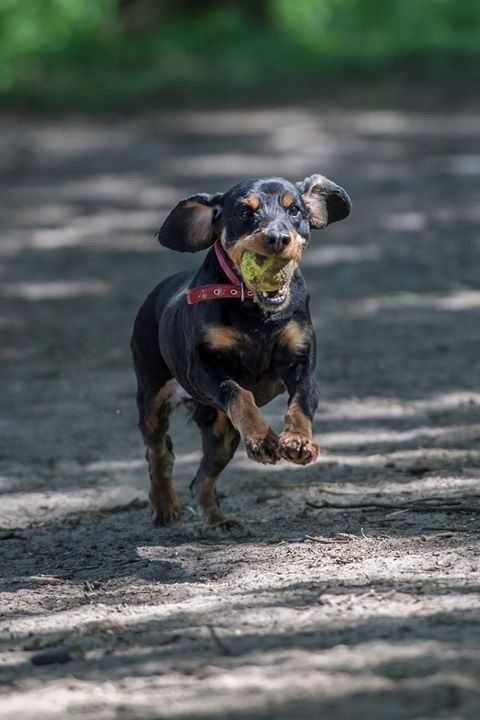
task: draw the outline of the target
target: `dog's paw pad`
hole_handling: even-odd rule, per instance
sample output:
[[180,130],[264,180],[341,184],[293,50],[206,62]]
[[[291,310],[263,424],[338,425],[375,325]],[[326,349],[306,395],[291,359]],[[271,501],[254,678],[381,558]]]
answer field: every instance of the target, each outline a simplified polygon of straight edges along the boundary
[[308,438],[297,433],[284,432],[279,435],[279,444],[281,456],[285,459],[296,464],[306,465],[315,462],[319,453],[319,449],[317,445]]
[[264,464],[274,464],[280,459],[279,446],[279,442],[278,438],[270,428],[268,432],[264,437],[259,439],[245,438],[245,444],[248,457],[257,462]]

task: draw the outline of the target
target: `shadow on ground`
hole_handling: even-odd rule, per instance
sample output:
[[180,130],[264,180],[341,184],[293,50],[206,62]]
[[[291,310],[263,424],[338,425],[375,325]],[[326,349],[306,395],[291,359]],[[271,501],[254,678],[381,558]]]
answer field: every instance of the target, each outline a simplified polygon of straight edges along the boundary
[[[364,713],[377,718],[477,718],[480,626],[478,546],[480,453],[480,342],[479,229],[480,126],[477,112],[360,111],[312,106],[271,110],[149,114],[126,118],[2,119],[0,264],[2,392],[0,466],[0,717],[23,719],[76,717],[102,719],[179,717],[311,718],[326,715],[336,720]],[[181,415],[174,421],[177,484],[188,507],[178,525],[156,531],[149,524],[143,451],[137,431],[128,342],[134,314],[148,291],[167,273],[198,266],[199,256],[175,255],[156,246],[152,235],[173,203],[192,192],[222,190],[245,176],[279,174],[296,180],[316,171],[329,175],[348,188],[355,204],[351,220],[315,235],[304,262],[319,343],[318,373],[323,395],[314,427],[325,454],[310,469],[254,467],[241,451],[221,483],[225,510],[244,521],[243,532],[225,537],[206,530],[189,505],[187,487],[199,460],[197,434]],[[60,645],[72,654],[66,665],[33,666],[31,656]],[[285,403],[281,399],[264,410],[275,427],[280,425]]]

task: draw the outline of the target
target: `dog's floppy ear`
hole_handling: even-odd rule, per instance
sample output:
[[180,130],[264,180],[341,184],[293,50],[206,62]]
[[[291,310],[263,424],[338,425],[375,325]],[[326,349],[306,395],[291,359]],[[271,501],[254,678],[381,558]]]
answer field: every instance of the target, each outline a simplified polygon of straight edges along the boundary
[[163,245],[171,249],[182,252],[194,252],[202,250],[212,245],[215,239],[214,228],[214,222],[218,217],[221,211],[223,195],[219,194],[212,195],[208,194],[196,194],[180,202],[169,214],[157,234],[158,241]]
[[306,178],[296,184],[301,194],[307,209],[309,217],[309,221],[312,228],[322,228],[332,223],[346,218],[350,213],[352,204],[349,196],[344,189],[324,176],[316,174]]

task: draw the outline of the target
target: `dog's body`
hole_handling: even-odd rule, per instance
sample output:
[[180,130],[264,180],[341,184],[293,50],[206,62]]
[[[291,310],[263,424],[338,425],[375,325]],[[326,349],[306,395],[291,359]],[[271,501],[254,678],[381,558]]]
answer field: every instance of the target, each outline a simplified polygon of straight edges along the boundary
[[[162,524],[178,517],[180,507],[171,480],[174,455],[168,431],[168,417],[178,398],[178,389],[194,404],[194,418],[202,432],[203,458],[190,488],[210,525],[227,528],[233,524],[222,516],[215,493],[215,481],[232,457],[242,437],[249,456],[258,462],[273,463],[282,458],[304,465],[315,460],[318,450],[313,441],[311,423],[319,397],[314,377],[315,343],[304,279],[298,267],[311,227],[322,227],[349,214],[351,204],[344,190],[318,175],[296,186],[282,179],[251,181],[238,186],[221,196],[198,195],[181,202],[169,215],[159,233],[160,243],[180,251],[193,251],[212,246],[199,270],[193,275],[181,272],[164,280],[150,294],[137,315],[131,343],[138,383],[139,425],[146,445],[151,482],[150,498],[155,522]],[[263,292],[257,287],[250,287],[241,274],[241,257],[246,250],[255,251],[258,262],[268,255],[280,256],[293,268],[287,283],[275,292]],[[285,390],[290,398],[283,431],[277,437],[257,409]],[[221,288],[232,288],[227,298],[221,297]],[[224,284],[233,275],[234,284]],[[204,288],[208,288],[209,300],[205,298]]]

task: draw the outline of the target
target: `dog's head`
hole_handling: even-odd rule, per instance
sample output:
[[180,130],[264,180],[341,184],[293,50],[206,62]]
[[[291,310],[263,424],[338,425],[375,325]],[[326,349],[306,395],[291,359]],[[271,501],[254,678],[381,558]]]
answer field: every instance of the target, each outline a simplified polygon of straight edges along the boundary
[[219,240],[244,282],[255,291],[255,301],[265,310],[279,310],[288,304],[290,296],[289,290],[292,273],[287,273],[285,284],[271,292],[263,292],[252,285],[242,268],[242,257],[246,251],[253,253],[259,262],[266,256],[275,256],[289,262],[289,268],[296,268],[301,261],[304,249],[310,237],[310,229],[319,229],[347,217],[351,209],[351,201],[345,190],[322,175],[313,175],[295,184],[281,178],[249,180],[235,186],[224,194],[198,194],[181,201],[167,217],[158,234],[158,239],[161,244],[177,251],[192,252],[203,250]]

